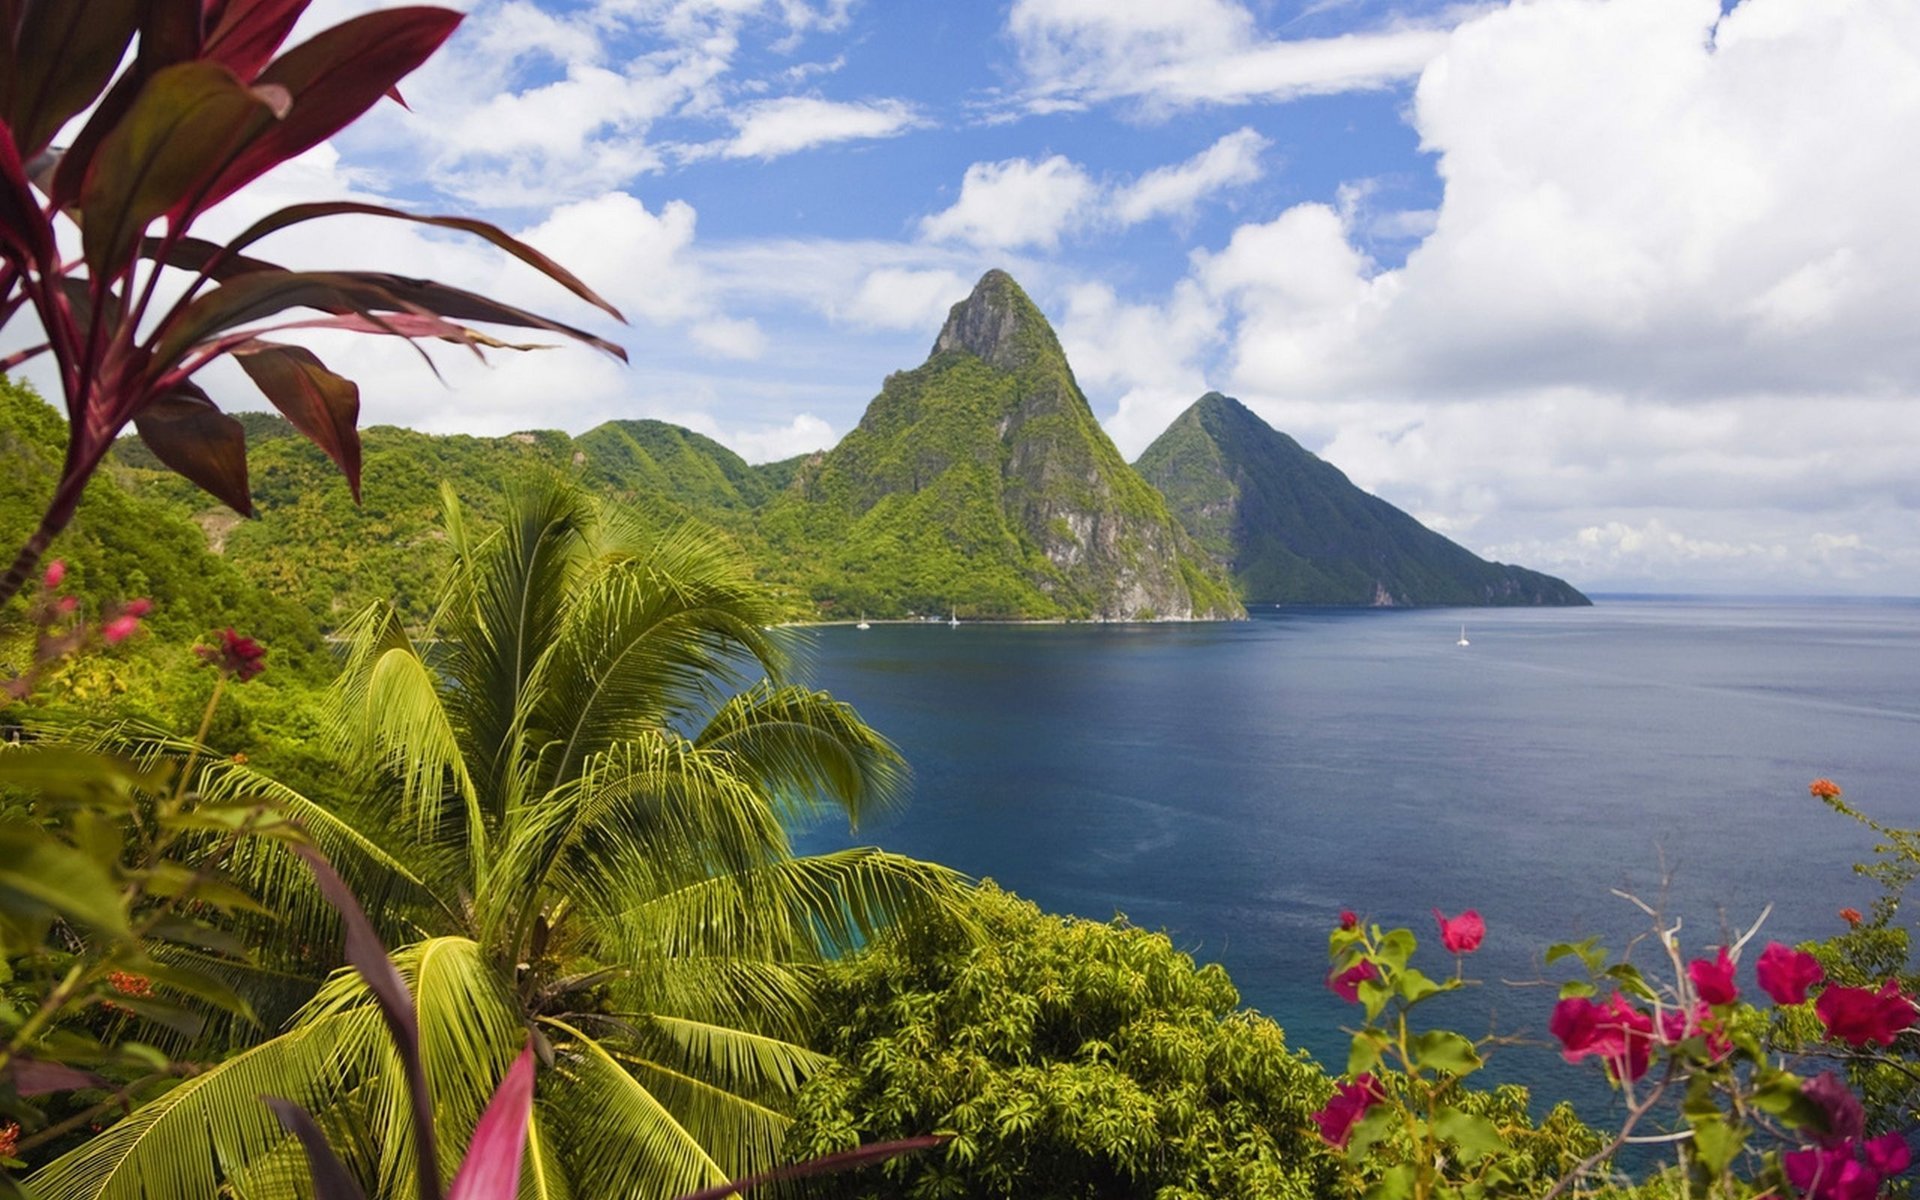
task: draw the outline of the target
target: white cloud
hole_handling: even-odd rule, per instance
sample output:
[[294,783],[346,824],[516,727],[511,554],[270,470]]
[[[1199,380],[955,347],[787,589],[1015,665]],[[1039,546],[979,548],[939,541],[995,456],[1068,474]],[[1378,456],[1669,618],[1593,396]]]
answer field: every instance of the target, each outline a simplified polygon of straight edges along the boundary
[[1100,191],[1085,169],[1058,154],[1040,161],[1013,159],[995,163],[975,163],[966,171],[960,196],[950,208],[922,220],[922,235],[937,241],[956,240],[987,248],[1055,247],[1063,235],[1091,214]]
[[769,159],[828,143],[893,137],[920,123],[912,106],[901,101],[837,102],[811,97],[786,97],[751,104],[731,116],[739,132],[719,148],[724,157]]
[[954,271],[943,269],[923,270],[883,267],[869,273],[842,313],[846,318],[869,326],[907,331],[938,330],[951,305],[966,297],[974,282]]
[[725,432],[716,427],[710,434],[733,449],[750,463],[770,462],[829,448],[838,440],[839,436],[827,422],[810,413],[800,413],[784,426],[759,426],[737,427]]
[[1150,171],[1120,191],[1112,202],[1115,216],[1125,226],[1157,217],[1190,218],[1201,201],[1219,190],[1256,181],[1261,175],[1260,156],[1272,143],[1249,127],[1226,135],[1198,155],[1184,162]]
[[1444,32],[1418,27],[1400,27],[1315,39],[1284,40],[1263,35],[1247,8],[1230,0],[1192,0],[1178,5],[1158,0],[1016,0],[1007,21],[1028,82],[1028,102],[1046,110],[1120,99],[1137,100],[1152,112],[1204,105],[1286,100],[1300,96],[1385,87],[1416,76],[1445,43]]

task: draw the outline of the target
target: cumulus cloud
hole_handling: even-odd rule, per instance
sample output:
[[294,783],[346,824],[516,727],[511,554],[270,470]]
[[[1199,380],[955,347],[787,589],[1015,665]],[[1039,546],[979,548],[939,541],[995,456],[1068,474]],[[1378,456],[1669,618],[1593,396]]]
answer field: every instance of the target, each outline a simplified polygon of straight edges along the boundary
[[1028,83],[1028,103],[1043,110],[1121,99],[1137,101],[1153,113],[1202,105],[1284,100],[1306,95],[1381,88],[1416,76],[1445,43],[1444,32],[1421,27],[1400,27],[1314,39],[1283,39],[1264,35],[1249,10],[1231,0],[1191,0],[1178,6],[1153,0],[1015,0],[1007,25]]
[[1032,246],[1050,248],[1058,244],[1063,234],[1090,215],[1100,194],[1097,184],[1082,167],[1059,154],[1037,162],[1025,159],[973,164],[965,173],[960,195],[951,207],[921,220],[922,235],[936,241],[957,240],[988,248],[1009,249]]
[[718,151],[726,157],[770,159],[828,143],[894,137],[920,123],[913,106],[897,100],[841,102],[797,95],[750,104],[731,117],[738,131],[735,137],[721,145]]
[[917,331],[938,329],[951,305],[967,296],[973,281],[952,270],[941,269],[921,270],[881,267],[868,274],[851,300],[844,308],[843,315],[856,322],[874,327]]
[[1261,177],[1260,155],[1271,146],[1270,141],[1249,127],[1226,135],[1199,154],[1185,162],[1152,170],[1119,191],[1113,202],[1113,213],[1122,225],[1131,225],[1157,217],[1190,218],[1201,201],[1217,191],[1255,181]]

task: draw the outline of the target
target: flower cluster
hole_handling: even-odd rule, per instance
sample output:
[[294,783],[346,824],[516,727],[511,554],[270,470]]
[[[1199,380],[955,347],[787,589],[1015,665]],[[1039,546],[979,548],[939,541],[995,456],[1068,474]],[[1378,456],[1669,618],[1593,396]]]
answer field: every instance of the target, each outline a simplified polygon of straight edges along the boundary
[[127,971],[115,970],[108,973],[108,984],[118,994],[134,997],[144,997],[152,995],[152,981],[147,977]]
[[195,653],[206,663],[214,666],[225,675],[243,684],[266,669],[263,660],[266,649],[255,640],[238,634],[231,626],[219,633],[217,644],[195,646]]
[[17,1153],[20,1127],[16,1122],[9,1122],[0,1126],[0,1160],[9,1160],[14,1158]]
[[1821,1111],[1826,1129],[1815,1134],[1815,1146],[1783,1154],[1781,1164],[1788,1181],[1807,1200],[1873,1200],[1884,1182],[1909,1168],[1911,1155],[1901,1135],[1894,1132],[1870,1139],[1864,1138],[1865,1115],[1861,1103],[1838,1076],[1829,1072],[1803,1083],[1800,1094]]
[[82,650],[96,640],[110,646],[124,642],[140,629],[140,620],[152,610],[152,601],[140,597],[105,609],[97,626],[83,618],[80,598],[62,591],[69,572],[64,560],[54,560],[43,571],[40,590],[28,616],[36,630],[33,656],[26,670],[11,674],[0,687],[12,699],[26,699],[32,692],[40,676],[58,662]]

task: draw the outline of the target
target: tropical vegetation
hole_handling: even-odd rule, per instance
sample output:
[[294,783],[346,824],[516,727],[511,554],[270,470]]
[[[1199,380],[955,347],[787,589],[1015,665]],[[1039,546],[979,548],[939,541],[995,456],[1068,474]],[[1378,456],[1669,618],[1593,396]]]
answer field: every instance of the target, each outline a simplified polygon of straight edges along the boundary
[[[499,529],[476,535],[450,496],[446,530],[455,560],[437,622],[411,633],[389,605],[373,605],[349,623],[332,716],[340,739],[339,774],[328,797],[314,799],[191,744],[133,737],[142,761],[202,760],[193,791],[213,799],[260,795],[296,819],[362,896],[378,898],[375,921],[414,996],[436,1116],[450,1129],[471,1129],[500,1077],[531,1033],[548,1061],[530,1137],[531,1161],[544,1193],[676,1195],[772,1165],[788,1121],[778,1106],[823,1060],[801,1044],[814,971],[900,916],[947,905],[962,885],[950,871],[867,848],[803,859],[790,854],[788,828],[829,811],[855,822],[897,799],[904,772],[896,752],[845,705],[791,681],[766,594],[736,558],[687,530],[659,531],[551,480],[515,492]],[[264,1081],[339,1127],[392,1134],[406,1091],[369,993],[357,974],[336,973],[318,984],[282,1034],[245,1047],[33,1176],[46,1197],[113,1196],[139,1180],[173,1177],[176,1195],[207,1194],[234,1180],[259,1195],[281,1133],[256,1100]],[[261,843],[231,868],[252,894],[278,897],[280,940],[260,964],[290,977],[330,935],[336,915],[276,845]],[[386,1192],[414,1171],[407,1137],[374,1137],[379,1150],[358,1166]],[[220,1154],[195,1153],[210,1133]]]

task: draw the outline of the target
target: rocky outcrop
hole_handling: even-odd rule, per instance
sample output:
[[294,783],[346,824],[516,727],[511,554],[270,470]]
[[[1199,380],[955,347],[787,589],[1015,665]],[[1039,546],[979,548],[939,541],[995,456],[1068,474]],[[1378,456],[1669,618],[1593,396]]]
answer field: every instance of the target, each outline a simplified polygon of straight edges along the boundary
[[[1110,619],[1227,617],[1242,614],[1222,571],[1199,554],[1154,491],[1125,462],[1094,418],[1051,327],[1013,278],[993,270],[950,312],[925,365],[889,376],[856,428],[816,466],[803,466],[791,492],[840,509],[845,527],[829,532],[846,569],[828,572],[853,584],[836,602],[868,612],[959,610],[962,616],[1062,616]],[[809,536],[824,532],[815,513]]]

